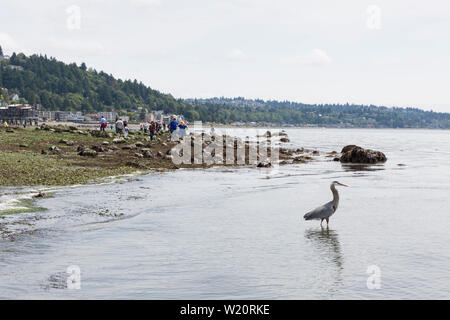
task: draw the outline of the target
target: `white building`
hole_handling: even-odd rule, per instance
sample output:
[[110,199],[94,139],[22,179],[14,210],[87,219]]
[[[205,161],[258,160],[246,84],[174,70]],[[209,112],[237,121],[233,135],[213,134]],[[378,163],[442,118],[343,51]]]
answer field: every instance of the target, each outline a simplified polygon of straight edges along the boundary
[[99,112],[99,116],[102,117],[102,116],[109,122],[115,122],[118,115],[118,113],[116,112]]

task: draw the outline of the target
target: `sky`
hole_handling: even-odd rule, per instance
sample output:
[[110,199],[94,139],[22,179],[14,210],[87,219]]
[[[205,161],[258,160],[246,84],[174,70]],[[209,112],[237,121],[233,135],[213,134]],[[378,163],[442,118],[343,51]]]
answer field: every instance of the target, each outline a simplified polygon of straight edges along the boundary
[[153,88],[180,98],[203,98],[217,96],[285,100],[307,103],[350,103],[419,108],[450,113],[449,73],[450,69],[450,0],[371,0],[227,0],[60,0],[56,1],[0,0],[0,44],[6,54],[17,52],[45,54],[66,62],[86,63],[88,67],[107,72],[123,79],[137,79]]

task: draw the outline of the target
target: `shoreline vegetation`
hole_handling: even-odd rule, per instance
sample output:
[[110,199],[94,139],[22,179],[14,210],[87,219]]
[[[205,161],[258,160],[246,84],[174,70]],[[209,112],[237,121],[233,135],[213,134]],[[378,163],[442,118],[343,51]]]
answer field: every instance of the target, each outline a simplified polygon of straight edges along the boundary
[[[102,133],[98,130],[90,130],[82,129],[72,126],[48,126],[44,124],[39,127],[20,128],[0,128],[0,186],[64,186],[80,184],[94,183],[100,179],[130,174],[140,171],[163,171],[177,169],[167,155],[174,144],[167,133],[159,134],[153,142],[149,142],[147,136],[137,131],[130,131],[129,137],[118,139],[112,131]],[[144,158],[141,151],[148,149],[153,156]]]

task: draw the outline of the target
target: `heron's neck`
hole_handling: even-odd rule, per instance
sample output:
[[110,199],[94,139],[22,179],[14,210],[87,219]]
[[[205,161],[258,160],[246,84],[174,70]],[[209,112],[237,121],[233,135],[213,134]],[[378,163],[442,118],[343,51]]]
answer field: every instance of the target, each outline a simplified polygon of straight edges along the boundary
[[331,184],[330,188],[333,194],[333,202],[337,205],[339,202],[339,195],[337,190],[334,185],[335,184]]

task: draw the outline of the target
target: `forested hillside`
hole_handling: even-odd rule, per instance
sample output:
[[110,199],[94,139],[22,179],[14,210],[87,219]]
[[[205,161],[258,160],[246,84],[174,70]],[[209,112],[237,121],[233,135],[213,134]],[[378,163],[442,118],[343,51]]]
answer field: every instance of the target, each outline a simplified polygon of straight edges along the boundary
[[68,65],[53,58],[47,58],[46,56],[34,55],[27,57],[23,54],[13,54],[9,60],[1,61],[0,76],[0,87],[4,87],[18,94],[32,104],[40,103],[46,110],[80,110],[86,113],[97,111],[120,110],[131,111],[141,107],[151,110],[162,109],[169,113],[179,113],[183,107],[183,103],[169,95],[163,94],[146,86],[136,80],[118,80],[104,72],[98,72],[92,69],[88,70],[85,64],[78,66],[74,63]]
[[273,101],[253,100],[241,98],[212,98],[208,99],[187,99],[186,102],[194,105],[201,118],[207,121],[232,122],[237,121],[250,122],[261,122],[300,125],[312,125],[328,127],[363,127],[386,128],[450,128],[450,114],[422,110],[415,108],[393,108],[362,105],[338,104],[319,104],[315,105],[284,101]]
[[107,73],[88,68],[85,64],[66,64],[55,59],[40,55],[27,56],[13,53],[10,58],[0,61],[0,87],[7,88],[9,93],[16,93],[27,102],[33,104],[41,104],[45,110],[57,110],[80,111],[86,113],[115,110],[124,113],[134,111],[141,107],[144,111],[163,110],[169,114],[182,114],[190,121],[196,120],[229,124],[235,122],[286,125],[307,125],[341,127],[365,127],[422,128],[450,128],[450,113],[439,113],[412,108],[392,108],[360,105],[338,104],[315,105],[284,101],[269,101],[234,98],[190,99],[186,100],[176,99],[169,94],[164,94],[137,81],[116,79]]

